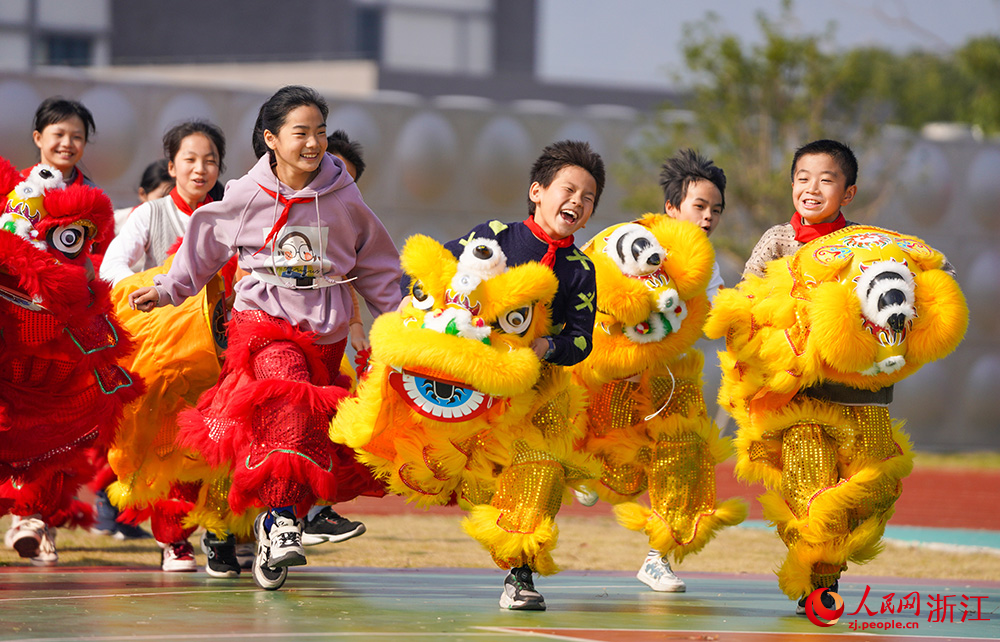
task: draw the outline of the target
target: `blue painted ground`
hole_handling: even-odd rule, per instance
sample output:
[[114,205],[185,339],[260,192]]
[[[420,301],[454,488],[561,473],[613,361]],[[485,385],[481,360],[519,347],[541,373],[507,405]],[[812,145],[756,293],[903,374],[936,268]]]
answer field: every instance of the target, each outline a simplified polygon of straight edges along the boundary
[[[894,526],[890,524],[886,528],[884,538],[895,543],[915,545],[941,549],[968,552],[979,552],[1000,555],[1000,532],[985,530],[961,529],[908,526]],[[739,525],[745,528],[774,529],[765,522],[757,520],[748,520]]]
[[[501,611],[497,605],[503,574],[494,570],[321,568],[293,569],[283,590],[267,593],[256,588],[249,577],[216,581],[203,573],[169,574],[146,568],[38,569],[21,567],[0,569],[0,640],[7,642],[244,642],[278,640],[474,640],[481,642],[550,639],[583,642],[625,642],[699,640],[762,642],[771,640],[813,642],[866,639],[935,641],[996,639],[999,634],[1000,583],[852,577],[840,585],[846,611],[837,624],[825,629],[794,613],[794,604],[778,591],[773,575],[686,573],[687,594],[654,594],[628,573],[565,572],[536,582],[550,608],[545,613]],[[879,606],[889,593],[899,596],[917,594],[920,611],[879,614]],[[852,625],[869,628],[856,638]],[[868,616],[862,601],[876,612]]]

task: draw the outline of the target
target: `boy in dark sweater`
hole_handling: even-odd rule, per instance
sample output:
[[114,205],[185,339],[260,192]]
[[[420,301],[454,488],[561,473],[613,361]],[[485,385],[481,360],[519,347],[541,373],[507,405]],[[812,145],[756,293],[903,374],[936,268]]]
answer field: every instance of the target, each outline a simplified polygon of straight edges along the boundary
[[603,160],[584,142],[566,140],[547,146],[532,168],[528,198],[529,217],[522,222],[503,223],[494,220],[477,226],[466,236],[447,243],[446,247],[458,258],[470,238],[481,237],[496,239],[507,258],[507,265],[511,267],[531,261],[537,261],[551,267],[559,282],[559,287],[551,307],[553,326],[558,330],[551,336],[537,340],[533,347],[540,358],[557,365],[570,366],[582,361],[592,350],[591,339],[596,309],[596,282],[591,263],[574,243],[573,234],[584,227],[596,208],[605,180]]
[[[478,237],[495,239],[506,256],[507,265],[511,267],[535,260],[551,268],[558,279],[558,290],[551,304],[552,334],[535,340],[532,347],[543,362],[560,366],[571,366],[585,359],[592,349],[592,337],[596,308],[596,280],[592,264],[574,243],[574,234],[584,227],[595,210],[605,183],[604,163],[586,142],[564,140],[546,147],[533,165],[528,193],[529,216],[524,221],[507,223],[495,221],[479,225],[463,237],[447,243],[446,247],[458,257],[469,240]],[[545,610],[544,598],[534,589],[533,572],[541,569],[533,567],[533,557],[524,554],[520,559],[508,560],[509,571],[500,600],[500,607],[516,610]],[[534,508],[522,507],[528,513]]]

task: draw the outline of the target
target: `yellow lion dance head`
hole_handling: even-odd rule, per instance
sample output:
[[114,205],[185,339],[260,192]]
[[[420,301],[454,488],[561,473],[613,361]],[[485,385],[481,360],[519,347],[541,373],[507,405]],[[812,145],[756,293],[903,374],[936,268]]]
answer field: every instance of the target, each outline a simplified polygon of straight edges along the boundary
[[584,246],[583,250],[594,263],[599,291],[593,339],[594,349],[577,374],[594,383],[633,376],[661,364],[674,361],[700,338],[709,305],[705,290],[712,273],[714,251],[705,234],[696,226],[676,221],[664,215],[648,214],[638,220],[606,228]]
[[548,334],[550,322],[546,304],[556,293],[557,281],[550,269],[534,262],[508,269],[505,256],[494,239],[471,238],[459,259],[435,240],[420,235],[409,238],[401,255],[402,268],[411,278],[411,302],[401,311],[380,315],[371,328],[372,369],[359,385],[357,397],[343,401],[331,425],[331,438],[356,449],[361,460],[373,468],[395,494],[403,494],[423,505],[448,502],[467,462],[461,445],[490,426],[509,408],[511,399],[530,391],[540,375],[540,361],[531,347],[532,340]]
[[902,380],[927,363],[945,357],[961,343],[969,319],[965,300],[954,278],[943,270],[944,256],[918,238],[870,226],[853,225],[808,243],[794,255],[769,263],[765,278],[749,276],[738,288],[720,293],[705,331],[711,338],[727,337],[727,352],[720,354],[724,376],[722,403],[738,414],[750,398],[773,394],[782,398],[826,381],[866,390],[879,390]]

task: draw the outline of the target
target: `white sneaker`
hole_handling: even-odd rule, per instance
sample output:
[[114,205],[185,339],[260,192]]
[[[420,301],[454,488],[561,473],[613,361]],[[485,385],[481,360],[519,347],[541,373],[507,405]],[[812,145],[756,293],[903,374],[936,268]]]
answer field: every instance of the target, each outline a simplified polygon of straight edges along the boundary
[[193,546],[186,540],[167,544],[159,543],[162,548],[162,554],[161,567],[164,572],[193,572],[197,570],[197,564],[195,559]]
[[268,564],[271,568],[281,568],[306,564],[305,552],[302,543],[302,527],[300,521],[285,513],[273,513],[273,523],[268,531],[268,537],[270,544],[270,552]]
[[45,527],[41,534],[41,539],[37,549],[37,554],[31,558],[32,565],[42,567],[55,566],[58,562],[58,555],[55,542],[56,534],[56,529],[52,527]]
[[674,574],[667,559],[661,556],[658,551],[651,550],[637,574],[637,578],[655,591],[662,592],[686,592],[686,584]]
[[38,555],[43,533],[46,529],[45,523],[41,520],[38,514],[25,517],[13,516],[11,525],[5,535],[5,545],[16,550],[21,558],[33,558]]
[[584,486],[578,489],[574,489],[573,493],[578,503],[586,507],[590,507],[595,505],[599,501],[599,497],[596,491]]

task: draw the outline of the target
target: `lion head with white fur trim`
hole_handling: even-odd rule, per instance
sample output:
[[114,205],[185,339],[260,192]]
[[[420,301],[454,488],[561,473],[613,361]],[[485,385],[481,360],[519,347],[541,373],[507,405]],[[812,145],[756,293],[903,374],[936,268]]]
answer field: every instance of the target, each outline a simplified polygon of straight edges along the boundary
[[550,269],[535,262],[508,268],[504,254],[494,239],[471,238],[458,260],[440,243],[420,234],[408,240],[401,255],[402,268],[411,277],[411,302],[400,311],[381,315],[371,327],[372,369],[359,385],[357,397],[342,401],[331,427],[331,438],[358,450],[359,459],[373,468],[393,492],[414,497],[421,503],[447,503],[467,464],[461,444],[494,424],[510,408],[512,400],[531,392],[541,372],[541,363],[530,344],[550,332],[550,317],[546,305],[556,293],[558,282]]
[[648,214],[637,221],[611,226],[598,234],[582,248],[595,265],[598,288],[598,306],[593,337],[594,349],[576,373],[595,383],[633,376],[660,364],[673,362],[699,339],[709,306],[705,290],[712,273],[714,252],[708,238],[697,226],[657,214]]
[[904,379],[925,364],[944,357],[960,344],[969,321],[966,302],[955,279],[943,269],[945,257],[918,238],[875,227],[854,225],[808,243],[795,254],[769,263],[765,277],[750,276],[735,289],[723,291],[717,298],[705,331],[711,338],[727,337],[727,353],[720,353],[724,377],[720,401],[736,413],[753,397],[771,393],[785,396],[826,381],[874,392]]

